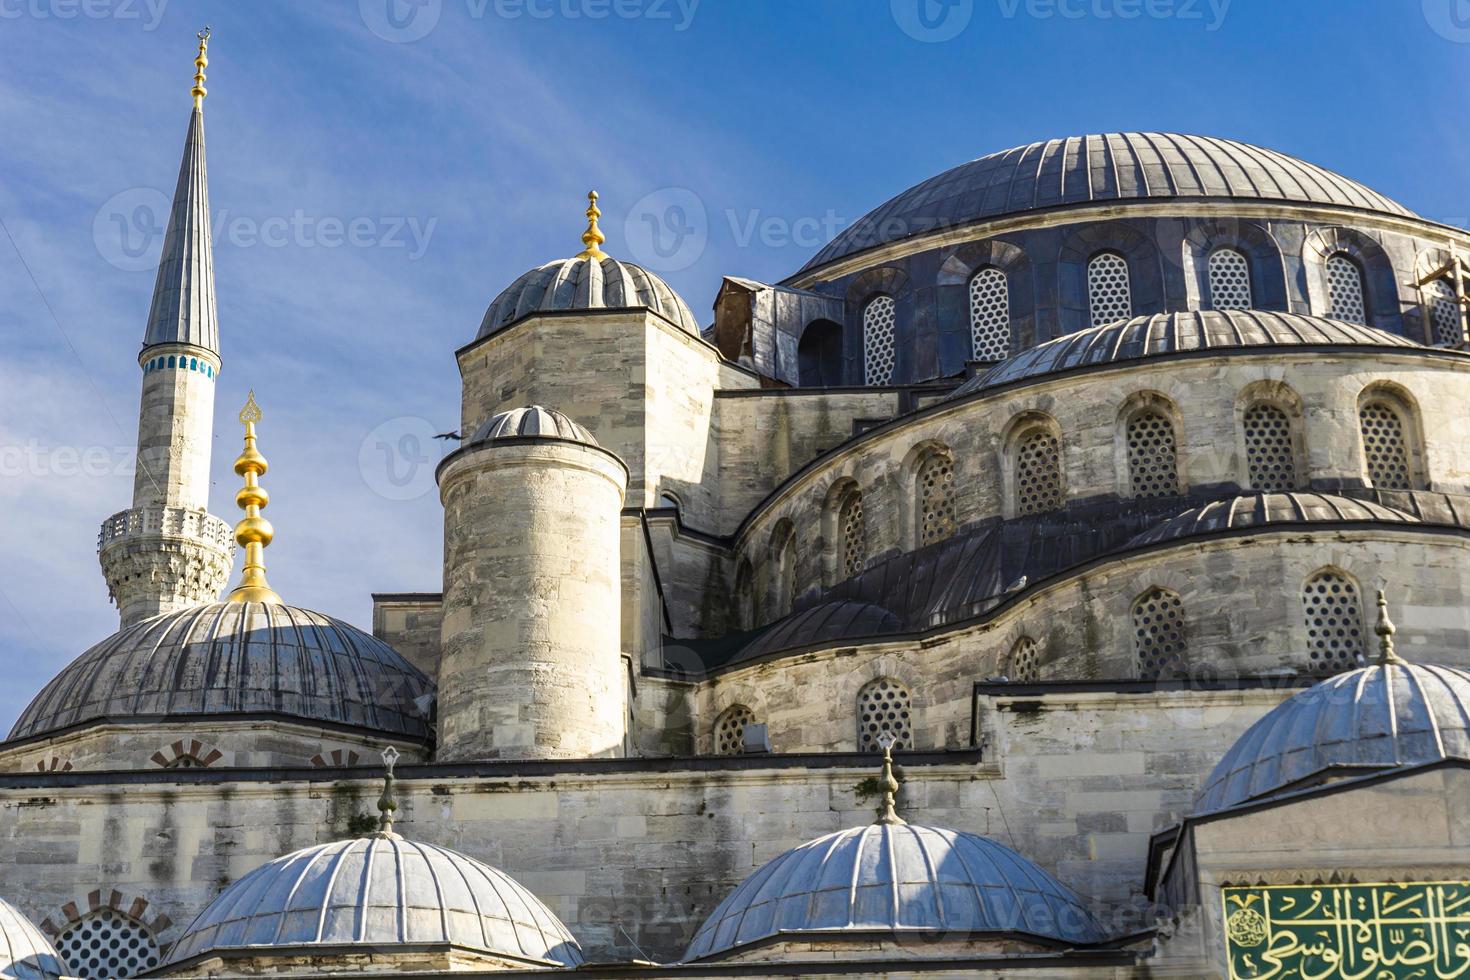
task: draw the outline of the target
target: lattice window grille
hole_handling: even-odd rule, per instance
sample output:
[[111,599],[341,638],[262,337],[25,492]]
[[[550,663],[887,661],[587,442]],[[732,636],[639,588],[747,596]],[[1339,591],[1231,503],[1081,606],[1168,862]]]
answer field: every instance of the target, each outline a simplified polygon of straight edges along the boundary
[[1217,310],[1252,309],[1252,296],[1248,261],[1241,252],[1230,248],[1221,248],[1210,254],[1208,262],[1208,276],[1211,306]]
[[1412,488],[1403,421],[1396,410],[1380,402],[1364,405],[1360,411],[1360,423],[1369,479],[1372,486],[1379,489],[1406,490]]
[[1007,279],[1005,273],[994,267],[982,270],[971,279],[969,289],[973,359],[980,361],[1003,360],[1010,352],[1010,317]]
[[956,527],[955,482],[953,460],[945,455],[935,455],[924,463],[919,474],[921,520],[920,525],[920,545],[927,545],[941,541],[952,535]]
[[755,722],[754,711],[743,705],[734,705],[721,714],[715,725],[713,736],[715,754],[720,755],[738,755],[743,751],[745,726]]
[[70,926],[59,935],[55,944],[58,951],[70,967],[72,975],[87,980],[104,980],[108,978],[131,978],[158,966],[159,949],[151,933],[139,923],[113,909],[102,909],[88,915]]
[[797,567],[794,535],[788,537],[781,550],[780,566],[784,593],[781,598],[783,602],[783,614],[789,614],[794,608],[799,591],[797,577]]
[[1147,498],[1177,495],[1180,491],[1177,468],[1177,458],[1174,429],[1169,419],[1159,412],[1146,411],[1136,415],[1127,423],[1126,436],[1131,488],[1134,497]]
[[842,544],[842,568],[848,577],[855,575],[862,571],[866,563],[866,537],[862,495],[857,492],[851,492],[841,507],[839,515],[839,527]]
[[1249,481],[1252,489],[1269,492],[1283,492],[1293,490],[1299,485],[1296,456],[1292,441],[1290,421],[1285,411],[1270,404],[1257,404],[1248,409],[1244,417],[1244,431]]
[[1099,326],[1130,317],[1132,313],[1131,295],[1127,263],[1122,256],[1112,253],[1101,253],[1090,261],[1087,269],[1089,298],[1092,326]]
[[878,738],[888,732],[895,740],[892,748],[896,750],[912,748],[912,696],[905,686],[890,678],[882,678],[865,685],[858,694],[859,752],[881,751]]
[[1016,481],[1017,512],[1022,515],[1046,512],[1060,508],[1062,501],[1059,440],[1049,432],[1038,431],[1021,439],[1017,446]]
[[1037,643],[1031,637],[1022,637],[1013,646],[1009,659],[1006,675],[1010,681],[1020,683],[1031,683],[1039,680],[1039,652]]
[[1362,324],[1366,324],[1366,310],[1361,272],[1356,264],[1344,255],[1337,254],[1329,257],[1326,264],[1329,299],[1329,315],[1337,319]]
[[1303,602],[1311,670],[1315,673],[1334,673],[1357,666],[1362,658],[1365,637],[1359,593],[1355,584],[1343,574],[1330,571],[1314,575],[1304,587]]
[[1435,344],[1443,346],[1458,346],[1465,342],[1459,304],[1453,287],[1445,279],[1436,279],[1425,285],[1424,289]]
[[892,382],[896,361],[896,304],[891,296],[878,296],[869,302],[864,310],[863,321],[865,348],[865,371],[866,383],[872,385],[885,385]]
[[1139,678],[1150,680],[1182,675],[1186,669],[1186,648],[1184,629],[1182,599],[1175,593],[1162,589],[1153,589],[1134,603],[1132,613]]

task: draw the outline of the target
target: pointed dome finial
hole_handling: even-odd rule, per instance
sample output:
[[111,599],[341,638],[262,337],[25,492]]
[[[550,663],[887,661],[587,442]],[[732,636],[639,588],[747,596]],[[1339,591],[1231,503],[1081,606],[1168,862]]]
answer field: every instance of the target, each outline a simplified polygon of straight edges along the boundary
[[594,190],[587,193],[589,204],[585,213],[588,220],[588,228],[580,238],[586,248],[575,257],[581,259],[592,259],[599,260],[607,258],[607,254],[599,247],[607,240],[599,228],[598,220],[601,216],[601,212],[597,205],[598,193]]
[[1379,638],[1380,644],[1380,654],[1377,663],[1381,665],[1398,664],[1404,663],[1403,659],[1398,656],[1394,648],[1393,637],[1396,631],[1396,627],[1389,618],[1386,598],[1384,590],[1379,589],[1376,596],[1378,615],[1375,631]]
[[878,743],[883,752],[883,767],[882,786],[884,790],[883,803],[879,809],[876,823],[890,825],[903,825],[907,822],[896,813],[896,796],[900,785],[893,771],[892,748],[897,741],[891,732],[884,732],[878,738]]
[[245,510],[246,515],[235,527],[235,541],[246,550],[241,582],[226,598],[230,602],[284,603],[281,597],[270,588],[266,578],[263,551],[273,540],[273,526],[259,513],[269,502],[269,496],[257,479],[268,470],[267,459],[256,450],[255,424],[261,420],[263,414],[251,391],[246,404],[239,413],[239,421],[245,426],[244,449],[234,464],[234,471],[245,479],[245,485],[236,494],[236,505]]
[[385,770],[383,790],[377,805],[380,812],[378,828],[376,832],[367,836],[382,838],[393,838],[398,836],[393,832],[394,815],[397,809],[397,801],[394,792],[395,777],[394,766],[401,753],[391,744],[383,749],[381,756],[385,765]]
[[211,33],[211,28],[207,25],[197,35],[199,42],[198,52],[195,61],[196,71],[192,93],[195,110],[201,109],[203,101],[207,95],[207,91],[204,85],[206,79],[205,70],[208,65],[207,48]]

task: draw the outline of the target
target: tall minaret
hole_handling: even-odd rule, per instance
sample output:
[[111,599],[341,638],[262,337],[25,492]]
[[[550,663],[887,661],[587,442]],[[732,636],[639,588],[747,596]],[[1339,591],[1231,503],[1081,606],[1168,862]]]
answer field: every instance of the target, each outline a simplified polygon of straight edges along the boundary
[[209,28],[200,33],[191,113],[183,158],[168,223],[139,363],[142,379],[133,507],[104,521],[99,538],[99,557],[112,599],[117,603],[123,627],[154,615],[216,600],[228,580],[234,552],[230,525],[207,512],[214,397],[220,362],[214,285],[202,107]]

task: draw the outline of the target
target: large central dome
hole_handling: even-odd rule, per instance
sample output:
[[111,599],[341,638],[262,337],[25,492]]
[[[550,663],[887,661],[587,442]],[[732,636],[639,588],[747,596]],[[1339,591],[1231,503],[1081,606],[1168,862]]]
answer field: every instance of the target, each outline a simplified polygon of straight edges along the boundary
[[1106,201],[1147,198],[1222,198],[1292,202],[1353,208],[1413,217],[1408,209],[1353,180],[1279,152],[1231,140],[1191,135],[1147,133],[1106,133],[1042,141],[984,156],[928,179],[884,203],[837,236],[803,268],[803,272],[870,248],[946,228],[1023,212]]

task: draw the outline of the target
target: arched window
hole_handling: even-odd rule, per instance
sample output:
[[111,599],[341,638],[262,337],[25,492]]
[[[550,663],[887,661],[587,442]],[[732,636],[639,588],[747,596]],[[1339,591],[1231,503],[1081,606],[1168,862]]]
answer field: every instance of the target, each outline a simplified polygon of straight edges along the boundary
[[865,358],[865,380],[868,385],[886,385],[892,382],[896,361],[896,304],[891,296],[879,295],[868,302],[863,313],[863,323]]
[[1330,317],[1346,321],[1363,324],[1367,323],[1367,312],[1361,271],[1356,262],[1343,253],[1337,253],[1327,257],[1326,266]]
[[1145,498],[1172,496],[1180,493],[1174,425],[1162,412],[1151,408],[1134,413],[1126,425],[1126,443],[1131,492],[1134,497]]
[[1404,420],[1397,407],[1382,399],[1366,401],[1359,409],[1361,435],[1368,478],[1371,486],[1377,489],[1406,490],[1415,488],[1410,464]]
[[747,706],[740,704],[729,706],[717,719],[713,729],[713,750],[716,755],[738,755],[743,751],[745,727],[755,722],[754,712]]
[[1127,263],[1121,255],[1113,252],[1103,252],[1096,255],[1089,261],[1087,273],[1091,326],[1099,326],[1132,316],[1131,293]]
[[1152,680],[1183,675],[1187,669],[1182,600],[1178,594],[1167,589],[1153,588],[1137,599],[1132,606],[1132,619],[1138,675],[1141,679]]
[[846,495],[838,512],[838,532],[840,536],[840,571],[849,578],[861,572],[866,564],[866,534],[862,495],[860,491],[853,489]]
[[1249,484],[1252,490],[1271,492],[1284,492],[1293,490],[1300,486],[1300,478],[1289,417],[1283,409],[1268,403],[1257,403],[1244,412],[1244,436]]
[[203,743],[196,739],[179,739],[155,752],[150,758],[151,762],[161,767],[170,769],[187,768],[207,768],[222,759],[222,754],[218,749]]
[[1358,666],[1363,656],[1365,635],[1359,591],[1355,583],[1345,574],[1335,569],[1323,569],[1313,574],[1305,583],[1302,595],[1311,671],[1315,674],[1332,674]]
[[1011,682],[1022,683],[1032,683],[1039,680],[1039,654],[1037,642],[1028,636],[1023,636],[1015,642],[1010,652],[1004,674]]
[[936,543],[952,536],[956,526],[955,483],[953,459],[946,453],[934,452],[921,465],[917,474],[919,533],[919,546]]
[[1226,247],[1217,249],[1210,254],[1208,261],[1208,278],[1211,308],[1218,310],[1250,309],[1253,305],[1249,267],[1246,257],[1236,249]]
[[776,613],[777,617],[788,615],[792,611],[798,593],[796,543],[794,528],[789,520],[781,519],[772,533],[772,552],[775,557],[776,577],[774,595],[777,606]]
[[739,630],[747,630],[753,628],[755,622],[753,572],[750,562],[742,557],[737,566],[734,595],[734,627]]
[[866,684],[859,692],[857,702],[858,734],[858,747],[861,752],[881,751],[878,738],[886,732],[895,738],[893,750],[913,748],[912,715],[912,698],[910,692],[903,684],[892,678],[884,677]]
[[159,962],[159,947],[152,933],[140,923],[114,909],[100,908],[73,923],[57,936],[55,947],[70,968],[71,975],[88,980],[104,980],[108,978],[132,978],[157,966]]
[[1453,287],[1441,277],[1426,284],[1423,291],[1429,315],[1434,344],[1442,346],[1458,346],[1465,342],[1459,304]]
[[980,270],[970,281],[969,293],[973,359],[979,361],[1001,360],[1008,356],[1010,345],[1010,315],[1008,285],[1005,273],[998,268],[991,267]]
[[842,381],[842,328],[836,323],[829,320],[816,320],[805,327],[798,343],[798,372],[799,384],[804,387],[826,387],[840,385]]
[[1061,478],[1059,441],[1055,434],[1044,429],[1037,429],[1021,437],[1016,444],[1015,481],[1016,510],[1019,515],[1042,513],[1057,509],[1062,505],[1063,496]]

